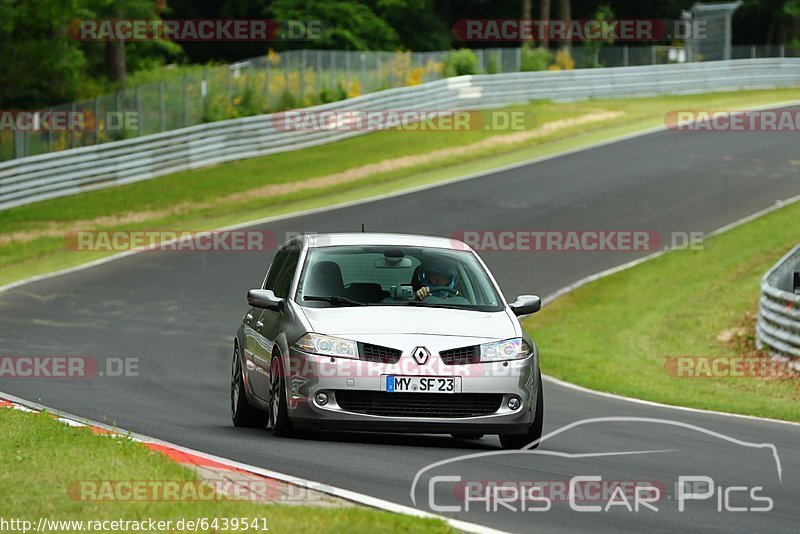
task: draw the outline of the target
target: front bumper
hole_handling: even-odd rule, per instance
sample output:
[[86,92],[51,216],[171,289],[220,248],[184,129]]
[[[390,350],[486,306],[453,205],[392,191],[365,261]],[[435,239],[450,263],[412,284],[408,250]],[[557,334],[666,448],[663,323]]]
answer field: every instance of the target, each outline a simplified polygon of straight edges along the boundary
[[[295,427],[313,430],[345,430],[386,432],[515,434],[526,433],[533,422],[537,392],[538,355],[535,353],[525,359],[503,362],[446,366],[438,357],[438,352],[433,350],[429,361],[424,365],[416,364],[408,349],[396,364],[389,364],[342,358],[334,358],[306,353],[292,348],[289,357],[289,369],[286,380],[289,415]],[[496,410],[481,415],[463,416],[429,417],[409,413],[399,417],[355,412],[344,408],[337,399],[338,392],[376,392],[370,396],[380,398],[384,395],[421,395],[417,393],[378,393],[385,391],[385,379],[386,375],[412,376],[459,377],[461,393],[428,395],[431,401],[453,401],[462,394],[472,397],[503,397]],[[324,405],[317,404],[314,396],[321,391],[327,395],[329,401]],[[508,400],[516,396],[521,402],[519,408],[513,410],[508,407]]]

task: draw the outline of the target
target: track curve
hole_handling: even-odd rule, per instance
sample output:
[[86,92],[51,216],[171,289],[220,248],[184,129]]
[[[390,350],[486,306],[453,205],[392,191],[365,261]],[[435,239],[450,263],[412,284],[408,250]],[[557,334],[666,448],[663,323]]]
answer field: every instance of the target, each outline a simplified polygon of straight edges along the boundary
[[[347,434],[320,434],[304,440],[278,439],[263,431],[232,428],[228,409],[228,369],[233,332],[244,309],[245,291],[259,284],[272,254],[145,252],[91,268],[31,283],[0,294],[0,355],[79,354],[97,357],[139,357],[139,378],[43,379],[0,379],[0,390],[75,414],[222,456],[410,505],[411,481],[418,470],[429,464],[464,454],[498,450],[495,436],[471,443],[438,436]],[[800,192],[797,139],[790,134],[660,132],[491,175],[351,207],[284,219],[257,227],[283,235],[290,232],[358,231],[363,223],[370,230],[445,235],[475,229],[640,229],[664,232],[710,231]],[[549,439],[542,449],[563,455],[503,455],[460,462],[452,472],[470,480],[546,480],[562,482],[575,475],[601,475],[608,480],[656,480],[668,487],[679,475],[704,474],[729,487],[737,481],[762,486],[775,505],[768,513],[718,513],[715,498],[679,512],[675,503],[665,503],[658,512],[628,512],[620,506],[609,512],[579,513],[558,502],[548,512],[487,511],[478,507],[452,516],[508,531],[617,531],[734,530],[795,531],[800,487],[799,428],[765,422],[677,411],[595,396],[545,382],[545,433],[585,418],[612,416],[667,419],[701,427],[742,441],[774,444],[782,462],[782,480],[777,479],[774,457],[702,433],[665,424],[620,421],[577,428]],[[508,298],[527,291],[545,295],[580,278],[638,257],[627,253],[500,253],[482,253]],[[435,502],[454,504],[452,488],[445,485],[435,488]],[[613,456],[581,456],[595,453],[670,450],[666,452]],[[428,497],[423,490],[416,502],[427,509]]]

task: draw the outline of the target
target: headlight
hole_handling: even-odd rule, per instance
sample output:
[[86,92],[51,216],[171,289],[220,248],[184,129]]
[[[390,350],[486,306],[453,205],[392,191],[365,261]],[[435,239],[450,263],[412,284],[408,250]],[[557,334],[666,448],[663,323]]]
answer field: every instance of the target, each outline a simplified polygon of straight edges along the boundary
[[526,358],[531,352],[530,346],[525,341],[520,338],[514,338],[506,340],[487,343],[480,345],[481,357],[481,362],[491,362]]
[[305,352],[328,356],[351,358],[358,358],[357,342],[314,333],[307,333],[296,341],[295,347]]

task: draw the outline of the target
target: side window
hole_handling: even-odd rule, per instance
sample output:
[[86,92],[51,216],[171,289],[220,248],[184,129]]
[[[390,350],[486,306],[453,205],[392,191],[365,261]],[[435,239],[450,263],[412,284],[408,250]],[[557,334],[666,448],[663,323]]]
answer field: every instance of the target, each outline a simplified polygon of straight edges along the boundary
[[277,253],[272,263],[265,281],[263,289],[269,289],[274,291],[279,275],[282,271],[282,267],[285,262],[286,258],[289,254],[289,249],[280,249]]
[[286,298],[298,264],[300,252],[300,248],[295,247],[288,249],[288,254],[285,263],[276,283],[274,291],[275,295],[280,298]]

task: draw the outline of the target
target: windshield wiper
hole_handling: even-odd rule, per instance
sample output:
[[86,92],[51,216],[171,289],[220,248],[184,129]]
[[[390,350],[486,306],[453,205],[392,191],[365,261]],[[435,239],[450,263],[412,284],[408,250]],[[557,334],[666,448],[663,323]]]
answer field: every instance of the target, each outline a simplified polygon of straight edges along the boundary
[[424,302],[424,301],[411,300],[406,302],[406,305],[425,307],[429,307],[451,309],[469,309],[462,306],[455,305],[441,304]]
[[334,296],[303,296],[303,300],[308,301],[320,301],[327,302],[332,304],[345,305],[359,306],[366,305],[366,303],[361,302],[350,299],[346,297]]

